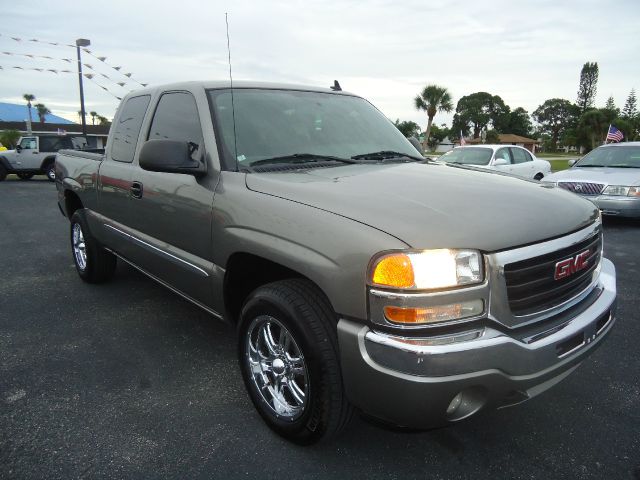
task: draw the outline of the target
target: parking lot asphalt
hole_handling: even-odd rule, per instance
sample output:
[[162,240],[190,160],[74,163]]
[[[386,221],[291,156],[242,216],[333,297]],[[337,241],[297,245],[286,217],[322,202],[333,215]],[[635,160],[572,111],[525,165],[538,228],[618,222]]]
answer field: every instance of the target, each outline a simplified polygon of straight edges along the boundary
[[503,410],[487,412],[452,427],[424,432],[407,432],[379,426],[357,414],[343,436],[331,444],[305,448],[292,445],[270,432],[252,406],[243,387],[237,363],[234,330],[120,262],[114,281],[99,286],[84,284],[75,273],[68,241],[69,223],[57,210],[55,186],[40,177],[24,182],[11,177],[0,183],[0,446],[0,478],[324,478],[339,479],[354,478],[631,479],[640,480],[640,252],[640,222],[605,219],[605,255],[615,263],[618,273],[618,322],[608,339],[581,367],[560,384],[527,403]]

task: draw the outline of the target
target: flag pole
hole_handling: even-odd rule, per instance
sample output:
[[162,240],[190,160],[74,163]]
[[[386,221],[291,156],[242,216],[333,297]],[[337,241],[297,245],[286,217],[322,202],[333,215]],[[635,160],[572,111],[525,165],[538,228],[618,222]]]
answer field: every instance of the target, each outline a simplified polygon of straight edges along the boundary
[[607,143],[607,139],[609,135],[611,127],[611,124],[610,124],[607,131],[607,135],[606,133],[604,144],[606,145]]

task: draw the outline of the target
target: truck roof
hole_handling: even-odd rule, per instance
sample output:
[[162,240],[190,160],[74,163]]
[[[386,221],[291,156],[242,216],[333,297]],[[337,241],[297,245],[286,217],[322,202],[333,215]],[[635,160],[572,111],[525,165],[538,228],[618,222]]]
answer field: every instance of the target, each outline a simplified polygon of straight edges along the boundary
[[[347,95],[354,96],[355,94],[343,91],[335,91],[328,87],[325,88],[314,86],[273,82],[241,81],[233,81],[233,89],[246,89],[250,88],[265,89],[297,90],[302,91],[309,91],[334,94],[339,95]],[[191,81],[179,82],[148,87],[130,92],[127,97],[146,93],[151,94],[160,91],[188,89],[200,88],[207,89],[217,89],[230,88],[232,83],[228,80],[219,80],[215,81]]]

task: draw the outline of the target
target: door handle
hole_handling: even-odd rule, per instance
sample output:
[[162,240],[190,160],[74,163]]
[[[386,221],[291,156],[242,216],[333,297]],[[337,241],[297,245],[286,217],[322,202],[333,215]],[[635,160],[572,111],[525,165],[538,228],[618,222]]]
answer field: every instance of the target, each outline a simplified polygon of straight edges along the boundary
[[143,196],[143,186],[141,182],[135,181],[131,184],[130,191],[130,195],[135,198],[141,199]]

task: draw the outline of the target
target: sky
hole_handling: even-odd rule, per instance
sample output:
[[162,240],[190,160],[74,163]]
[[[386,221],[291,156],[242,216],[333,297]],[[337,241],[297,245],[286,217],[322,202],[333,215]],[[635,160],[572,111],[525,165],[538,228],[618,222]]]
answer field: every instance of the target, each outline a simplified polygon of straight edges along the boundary
[[[531,113],[548,98],[576,99],[580,70],[585,62],[598,62],[600,72],[595,106],[603,106],[610,95],[621,108],[632,88],[640,91],[640,34],[640,0],[595,1],[525,0],[446,1],[442,0],[368,1],[335,0],[279,1],[134,1],[110,0],[1,2],[3,14],[0,28],[0,102],[23,103],[22,94],[31,92],[55,114],[78,122],[79,92],[75,47],[49,45],[43,41],[74,45],[77,38],[91,39],[90,54],[83,52],[84,72],[95,76],[84,81],[86,109],[111,119],[118,104],[117,98],[145,83],[156,85],[177,81],[228,79],[229,72],[225,16],[228,12],[233,80],[272,81],[328,87],[337,78],[344,89],[367,98],[391,119],[411,120],[426,128],[426,114],[415,109],[413,99],[428,83],[447,87],[455,103],[463,96],[482,90],[499,96],[513,109],[521,106]],[[453,114],[437,114],[435,124],[450,123]],[[24,55],[52,56],[48,59]],[[104,63],[95,57],[107,57]]]

